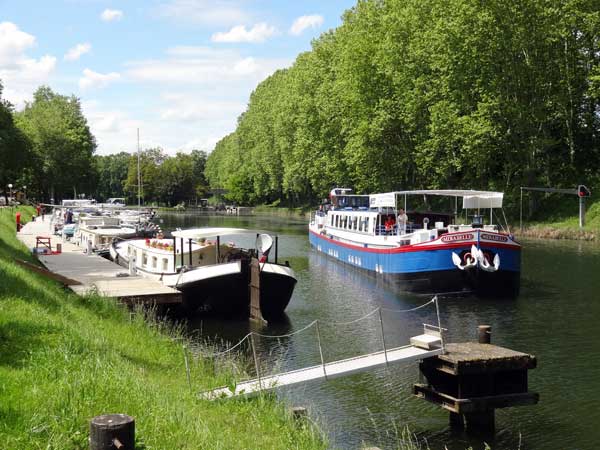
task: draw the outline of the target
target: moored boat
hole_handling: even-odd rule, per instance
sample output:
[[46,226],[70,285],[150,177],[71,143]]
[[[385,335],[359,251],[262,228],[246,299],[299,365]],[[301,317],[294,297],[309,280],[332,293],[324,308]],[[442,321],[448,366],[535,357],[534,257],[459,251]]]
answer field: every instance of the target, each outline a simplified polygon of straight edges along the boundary
[[[493,223],[494,210],[502,208],[503,194],[498,192],[463,190],[430,190],[404,191],[367,195],[355,195],[348,189],[334,189],[330,194],[331,201],[314,214],[309,225],[310,242],[318,251],[391,282],[402,290],[420,293],[435,293],[469,291],[481,294],[516,296],[519,292],[521,246],[506,229],[501,231],[498,225]],[[404,212],[414,198],[447,197],[454,199],[451,212],[411,211],[407,217]],[[467,218],[471,218],[470,223],[461,223],[458,207],[459,198]],[[488,222],[481,213],[490,210]]]
[[[173,239],[136,239],[112,243],[110,252],[113,260],[143,276],[161,281],[166,285],[180,290],[184,295],[184,303],[189,312],[198,310],[222,313],[247,313],[249,308],[250,260],[259,256],[257,250],[241,248],[232,243],[221,243],[222,237],[244,234],[258,235],[256,231],[251,230],[227,228],[201,228],[173,232]],[[291,298],[297,280],[293,270],[286,265],[268,261],[268,249],[261,255],[260,270],[260,304],[262,315],[266,318],[277,317],[283,313]]]

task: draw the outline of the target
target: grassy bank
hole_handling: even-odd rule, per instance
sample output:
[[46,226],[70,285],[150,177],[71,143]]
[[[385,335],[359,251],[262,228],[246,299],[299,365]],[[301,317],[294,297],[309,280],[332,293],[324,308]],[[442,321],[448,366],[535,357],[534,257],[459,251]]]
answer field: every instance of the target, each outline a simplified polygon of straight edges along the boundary
[[600,201],[589,203],[586,208],[585,225],[583,229],[579,229],[579,216],[571,214],[574,208],[572,201],[567,205],[570,212],[570,214],[565,214],[565,210],[564,203],[559,206],[554,213],[549,213],[548,218],[525,224],[522,232],[517,229],[516,234],[520,236],[545,239],[599,240],[600,238]]
[[[139,310],[134,313],[111,300],[95,296],[79,297],[65,290],[56,283],[34,274],[14,264],[13,258],[31,259],[27,250],[14,237],[14,214],[0,211],[0,364],[0,447],[6,449],[88,449],[88,422],[94,416],[106,413],[125,413],[136,417],[137,449],[280,449],[284,448],[319,449],[326,446],[313,428],[296,425],[281,405],[271,398],[263,397],[250,401],[208,402],[196,399],[195,392],[222,384],[231,379],[235,361],[215,367],[208,358],[191,359],[191,389],[187,381],[180,329]],[[26,218],[32,216],[32,208],[20,208]]]

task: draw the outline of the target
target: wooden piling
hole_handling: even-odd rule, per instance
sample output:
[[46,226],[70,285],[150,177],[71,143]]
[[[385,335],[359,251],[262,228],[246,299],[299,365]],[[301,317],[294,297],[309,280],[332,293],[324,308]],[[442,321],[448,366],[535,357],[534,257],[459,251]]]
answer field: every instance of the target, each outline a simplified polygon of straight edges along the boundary
[[90,421],[90,450],[135,450],[135,419],[125,414],[108,414],[95,417]]
[[265,319],[263,318],[260,303],[260,264],[257,258],[252,258],[250,261],[250,278],[249,291],[250,297],[250,319],[262,323],[266,323]]
[[415,384],[413,393],[418,397],[439,405],[450,413],[450,426],[457,428],[465,428],[469,432],[493,432],[495,427],[495,409],[499,408],[530,405],[536,404],[539,400],[539,394],[528,391],[528,370],[535,368],[537,364],[535,356],[496,346],[490,344],[491,326],[478,326],[478,342],[446,344],[446,353],[423,360],[420,364],[420,370],[427,380],[427,384]]
[[491,342],[491,326],[487,325],[479,325],[478,328],[478,342],[481,344],[490,344]]
[[301,406],[291,407],[291,413],[294,420],[298,421],[306,419],[308,415],[308,413],[306,408]]

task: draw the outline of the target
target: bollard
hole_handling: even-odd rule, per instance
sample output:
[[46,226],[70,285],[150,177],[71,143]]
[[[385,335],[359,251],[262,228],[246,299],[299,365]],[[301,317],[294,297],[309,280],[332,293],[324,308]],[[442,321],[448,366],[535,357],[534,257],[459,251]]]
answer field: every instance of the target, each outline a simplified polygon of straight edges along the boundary
[[62,245],[61,243],[57,243],[56,246],[56,253],[58,254],[62,253]]
[[15,216],[16,222],[16,231],[19,232],[20,232],[21,228],[21,213],[19,212],[17,212]]
[[481,344],[490,344],[491,342],[491,326],[487,325],[479,325],[478,328],[478,342]]
[[90,450],[135,450],[135,419],[125,414],[109,414],[95,417],[90,421]]

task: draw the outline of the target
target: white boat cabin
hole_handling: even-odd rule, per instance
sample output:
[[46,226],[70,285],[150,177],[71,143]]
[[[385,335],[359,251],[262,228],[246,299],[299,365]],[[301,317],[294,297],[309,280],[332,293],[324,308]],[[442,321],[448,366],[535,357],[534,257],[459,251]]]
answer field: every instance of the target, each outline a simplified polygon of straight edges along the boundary
[[[495,192],[462,190],[447,190],[407,191],[368,195],[353,195],[349,189],[334,189],[330,195],[331,202],[319,208],[311,222],[311,227],[315,232],[326,233],[337,239],[362,242],[366,244],[375,244],[384,242],[388,245],[393,241],[400,245],[416,244],[436,239],[442,234],[470,230],[477,228],[487,231],[498,232],[498,226],[492,222],[493,218],[492,209],[501,208],[503,194]],[[404,197],[404,209],[406,209],[408,195],[430,195],[452,197],[456,198],[456,207],[452,213],[417,212],[413,211],[408,212],[408,220],[403,221],[400,212],[398,197]],[[459,224],[458,197],[462,198],[464,210],[473,212],[471,223]],[[481,210],[490,210],[489,222],[485,224]]]
[[[197,242],[183,241],[183,248],[181,239],[135,239],[118,244],[123,254],[129,261],[133,256],[136,268],[155,273],[174,273],[184,266],[189,268],[199,266],[212,265],[227,259],[229,255],[237,250],[231,243],[219,245],[218,252],[216,242],[209,240]],[[124,251],[126,246],[126,255]]]

